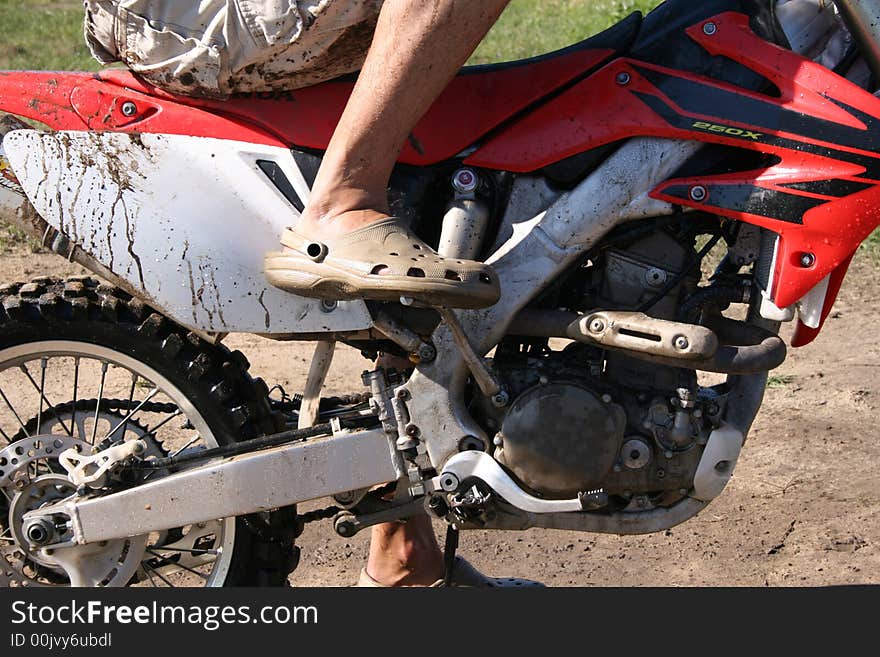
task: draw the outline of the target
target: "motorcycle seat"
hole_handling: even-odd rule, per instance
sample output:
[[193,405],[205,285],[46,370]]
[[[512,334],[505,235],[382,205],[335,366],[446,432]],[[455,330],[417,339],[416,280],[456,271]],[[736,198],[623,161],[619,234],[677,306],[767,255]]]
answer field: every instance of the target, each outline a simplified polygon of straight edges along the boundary
[[[528,59],[497,64],[465,67],[441,95],[415,128],[400,157],[402,164],[430,165],[455,157],[494,129],[525,111],[543,98],[588,74],[614,57],[626,52],[636,40],[642,24],[642,15],[638,12],[605,31],[564,49]],[[354,85],[354,75],[315,86],[278,94],[248,94],[221,101],[180,100],[260,126],[278,136],[292,147],[320,151],[325,150]]]

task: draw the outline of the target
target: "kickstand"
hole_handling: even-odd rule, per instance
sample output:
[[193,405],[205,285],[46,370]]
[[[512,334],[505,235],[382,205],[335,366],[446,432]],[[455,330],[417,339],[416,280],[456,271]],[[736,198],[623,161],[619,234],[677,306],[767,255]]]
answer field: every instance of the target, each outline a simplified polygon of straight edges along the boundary
[[444,550],[444,574],[443,587],[452,587],[453,574],[456,556],[456,552],[459,542],[459,530],[455,525],[451,524],[447,527]]

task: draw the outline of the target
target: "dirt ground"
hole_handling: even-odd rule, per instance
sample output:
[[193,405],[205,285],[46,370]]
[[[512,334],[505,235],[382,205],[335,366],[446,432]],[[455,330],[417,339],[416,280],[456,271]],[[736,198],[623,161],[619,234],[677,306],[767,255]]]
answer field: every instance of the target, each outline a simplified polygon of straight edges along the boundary
[[[880,583],[880,428],[877,423],[880,406],[880,345],[876,339],[880,310],[876,292],[879,269],[863,256],[857,259],[828,327],[811,347],[791,351],[788,361],[779,368],[728,490],[699,516],[673,530],[642,537],[602,536],[563,531],[532,530],[518,533],[472,532],[462,535],[460,552],[486,573],[534,578],[553,586],[805,586]],[[294,586],[346,586],[353,583],[366,558],[369,532],[348,540],[335,536],[329,521],[310,524],[301,538],[302,562],[290,580]],[[309,344],[279,344],[252,336],[231,336],[226,344],[243,351],[252,363],[252,373],[295,392],[302,386],[311,352]],[[69,265],[55,256],[16,251],[0,256],[0,283],[27,279],[32,276],[73,272]],[[367,364],[354,349],[340,349],[327,383],[328,394],[359,390],[359,374]]]

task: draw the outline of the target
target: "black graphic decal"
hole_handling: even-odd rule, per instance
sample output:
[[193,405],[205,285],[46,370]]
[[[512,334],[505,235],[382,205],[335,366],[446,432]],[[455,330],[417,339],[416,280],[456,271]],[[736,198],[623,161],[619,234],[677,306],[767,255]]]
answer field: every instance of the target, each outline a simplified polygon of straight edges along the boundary
[[[802,224],[804,215],[809,211],[829,201],[796,195],[746,184],[719,184],[707,186],[708,196],[704,203],[707,206],[764,217],[795,224]],[[686,185],[674,185],[662,192],[666,195],[684,200],[689,200],[690,187]]]

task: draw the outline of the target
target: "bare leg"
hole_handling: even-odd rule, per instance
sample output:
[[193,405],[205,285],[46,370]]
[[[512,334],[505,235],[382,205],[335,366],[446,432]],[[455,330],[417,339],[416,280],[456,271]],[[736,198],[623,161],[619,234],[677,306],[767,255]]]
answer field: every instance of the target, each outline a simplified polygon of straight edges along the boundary
[[443,556],[438,545],[430,519],[425,514],[408,519],[406,523],[386,523],[372,527],[370,550],[366,570],[368,575],[381,584],[388,586],[428,586],[442,578],[444,573]]
[[465,62],[510,0],[385,0],[372,43],[356,85],[331,141],[313,187],[311,198],[301,220],[301,226],[320,224],[320,232],[326,235],[344,233],[385,218],[388,213],[386,191],[391,172],[406,139],[419,120]]

